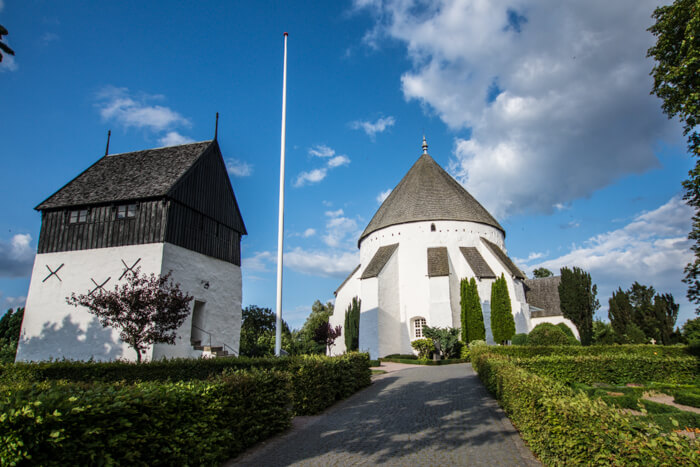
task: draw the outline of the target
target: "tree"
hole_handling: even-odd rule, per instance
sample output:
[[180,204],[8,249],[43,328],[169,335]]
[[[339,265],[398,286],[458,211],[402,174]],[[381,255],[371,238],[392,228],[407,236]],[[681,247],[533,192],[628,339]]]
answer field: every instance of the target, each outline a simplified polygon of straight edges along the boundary
[[[682,123],[687,140],[689,153],[696,158],[700,157],[700,135],[697,130],[700,119],[700,4],[695,0],[675,0],[672,4],[657,8],[651,16],[657,21],[648,29],[656,38],[658,42],[647,51],[647,57],[653,57],[656,62],[651,73],[654,79],[654,84],[651,92],[663,101],[662,108],[669,118],[677,117]],[[695,167],[689,171],[689,177],[682,183],[685,191],[684,198],[693,209],[692,229],[688,236],[694,243],[691,249],[695,255],[694,260],[686,266],[683,282],[688,285],[687,297],[692,302],[700,306],[700,161],[696,160]],[[696,313],[700,315],[700,307],[696,305]]]
[[15,359],[17,347],[19,339],[24,312],[24,308],[17,308],[17,310],[9,309],[0,320],[0,364],[13,363]]
[[540,323],[527,335],[527,345],[532,346],[566,345],[570,343],[567,335],[561,328],[556,325],[549,323]]
[[[255,305],[250,305],[242,310],[242,322],[241,326],[239,354],[243,356],[254,357],[270,356],[274,355],[276,316],[269,308],[262,308]],[[282,320],[282,340],[283,348],[289,348],[292,338],[289,328],[286,322]]]
[[124,282],[115,286],[113,291],[100,290],[90,294],[72,295],[66,298],[67,304],[86,307],[88,312],[96,316],[104,327],[112,327],[118,331],[121,339],[137,352],[137,362],[141,363],[142,355],[150,345],[157,343],[174,344],[177,330],[190,313],[190,303],[193,297],[181,291],[180,286],[172,281],[170,272],[164,276],[140,274],[138,267],[134,273],[127,275]]
[[541,267],[534,270],[533,271],[533,276],[536,278],[544,278],[553,276],[553,274],[549,269],[542,267]]
[[695,318],[690,320],[686,321],[682,327],[682,335],[687,343],[700,342],[700,318]]
[[321,342],[325,345],[326,353],[330,353],[330,351],[335,341],[342,333],[342,328],[339,324],[335,327],[332,327],[330,323],[326,322],[319,325],[319,326],[315,331],[314,341]]
[[359,327],[361,304],[361,300],[357,297],[353,297],[351,303],[345,313],[345,321],[344,325],[345,331],[345,342],[347,352],[356,351],[359,349]]
[[585,346],[590,345],[592,341],[592,334],[593,316],[595,312],[600,306],[599,302],[596,297],[597,293],[597,286],[592,283],[590,274],[577,267],[571,269],[565,267],[560,269],[561,275],[561,281],[558,288],[560,299],[560,305],[563,316],[573,322],[579,332],[581,344]]
[[592,345],[610,345],[615,344],[615,332],[611,324],[604,322],[600,320],[594,320],[593,325],[593,332]]
[[657,342],[666,345],[670,345],[675,342],[674,326],[677,319],[679,308],[671,294],[657,294],[653,287],[634,282],[630,289],[624,292],[620,287],[609,300],[609,310],[608,314],[619,343],[649,343],[652,338]]
[[509,294],[506,281],[503,273],[501,277],[496,279],[492,285],[491,292],[491,328],[494,341],[505,345],[515,334],[515,326]]
[[334,310],[334,306],[330,301],[325,304],[317,300],[313,303],[311,311],[300,331],[301,344],[307,349],[305,353],[321,354],[325,353],[326,345],[324,341],[315,339],[316,331],[322,324],[327,323]]
[[435,348],[442,358],[450,358],[458,356],[461,348],[459,340],[459,330],[455,328],[444,328],[424,326],[423,329],[424,336],[432,341]]
[[461,321],[461,335],[462,341],[466,344],[474,340],[485,340],[485,329],[480,299],[476,282],[473,277],[470,280],[462,279],[460,286],[461,290],[460,304],[462,312]]
[[10,33],[8,31],[4,26],[0,25],[0,62],[2,62],[3,56],[3,52],[8,55],[10,55],[14,56],[15,52],[6,44],[2,41],[2,36],[7,35]]

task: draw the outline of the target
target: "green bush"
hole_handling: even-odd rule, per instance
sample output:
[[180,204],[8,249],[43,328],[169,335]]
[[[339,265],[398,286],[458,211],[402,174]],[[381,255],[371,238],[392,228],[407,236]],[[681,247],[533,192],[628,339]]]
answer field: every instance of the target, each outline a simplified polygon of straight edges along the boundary
[[292,416],[288,374],[283,372],[254,370],[245,372],[228,372],[210,381],[146,382],[132,385],[98,383],[94,384],[58,382],[24,383],[0,387],[0,455],[3,465],[219,465],[254,443],[288,427]]
[[417,360],[418,358],[419,357],[413,354],[391,354],[384,357],[380,358],[380,360],[395,359],[400,359]]
[[674,433],[664,433],[657,424],[643,424],[597,400],[591,400],[585,395],[549,378],[539,376],[517,366],[507,357],[498,355],[482,349],[472,349],[472,362],[485,386],[494,394],[528,445],[545,465],[699,465],[700,454],[691,441]]
[[[582,356],[597,355],[627,355],[669,357],[673,358],[687,356],[691,354],[687,346],[663,346],[641,345],[601,345],[584,347],[584,346],[488,346],[484,345],[483,349],[493,354],[522,358],[527,358],[535,356],[558,355]],[[469,345],[473,347],[474,343]]]
[[248,358],[187,359],[165,360],[139,364],[124,362],[78,362],[70,361],[14,364],[0,367],[0,382],[37,382],[59,380],[78,382],[112,382],[123,381],[129,383],[144,381],[182,381],[205,380],[222,374],[227,371],[259,369],[284,371],[292,375],[294,411],[299,414],[317,413],[329,406],[335,401],[345,397],[370,384],[369,355],[361,353],[349,353],[339,357],[311,356]]
[[528,334],[527,341],[528,345],[534,346],[567,345],[569,342],[569,337],[557,326],[550,323],[540,323]]
[[519,333],[514,335],[511,341],[512,345],[527,345],[527,341],[528,337],[527,334],[523,333]]
[[422,359],[406,359],[391,357],[385,357],[380,359],[381,361],[386,362],[400,363],[405,364],[434,366],[453,364],[463,363],[467,363],[469,360],[458,358],[437,360],[437,361]]
[[689,356],[681,357],[671,357],[645,356],[625,354],[621,355],[612,355],[564,356],[554,355],[525,358],[514,358],[513,363],[538,375],[549,377],[564,383],[580,382],[585,383],[607,383],[612,384],[641,383],[655,381],[663,381],[671,383],[680,383],[693,380],[698,371],[698,360],[694,357]]
[[581,345],[579,341],[572,330],[569,326],[562,322],[563,323],[558,323],[556,326],[560,328],[566,335],[568,339],[568,344],[571,345]]
[[460,359],[466,362],[470,362],[470,350],[468,346],[467,345],[463,345],[460,352]]
[[700,394],[688,391],[676,391],[674,394],[674,402],[678,403],[678,404],[700,408]]
[[435,350],[435,346],[431,338],[423,338],[421,339],[417,339],[411,342],[412,348],[418,352],[418,358],[431,358],[432,354]]

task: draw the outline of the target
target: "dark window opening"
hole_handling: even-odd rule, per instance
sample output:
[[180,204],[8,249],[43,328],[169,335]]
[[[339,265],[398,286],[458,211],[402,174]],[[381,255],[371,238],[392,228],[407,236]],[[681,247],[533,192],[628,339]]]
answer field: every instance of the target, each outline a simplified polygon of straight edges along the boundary
[[435,224],[431,224],[431,232],[435,232],[436,231],[436,227]]
[[87,209],[83,209],[79,210],[75,210],[70,212],[69,223],[79,223],[86,222],[87,220],[87,216],[88,212]]
[[116,218],[119,219],[132,218],[136,216],[136,204],[129,204],[127,205],[119,205],[117,208],[117,214]]

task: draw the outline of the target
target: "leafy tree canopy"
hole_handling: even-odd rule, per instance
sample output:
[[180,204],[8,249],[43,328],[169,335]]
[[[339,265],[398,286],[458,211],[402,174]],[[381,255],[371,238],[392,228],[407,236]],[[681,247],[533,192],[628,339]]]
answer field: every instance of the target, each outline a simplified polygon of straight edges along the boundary
[[[276,315],[268,308],[264,308],[254,305],[250,305],[242,310],[242,318],[239,353],[243,356],[255,357],[270,356],[274,355],[276,324]],[[286,322],[282,319],[282,347],[286,349],[290,346],[291,333]]]
[[671,294],[657,294],[654,288],[635,282],[628,291],[624,291],[620,288],[615,292],[609,301],[609,310],[608,314],[618,343],[648,343],[653,339],[657,342],[666,345],[674,344],[678,337],[674,333],[674,327],[678,316],[679,308]]
[[459,340],[459,330],[455,328],[444,328],[424,326],[423,329],[423,333],[427,339],[431,340],[436,350],[442,358],[449,358],[458,357],[461,348],[461,344]]
[[123,283],[115,285],[112,291],[100,290],[94,293],[77,295],[74,293],[66,299],[68,304],[87,308],[88,312],[96,316],[104,327],[112,327],[118,331],[121,339],[137,352],[137,361],[141,362],[142,355],[150,345],[157,343],[174,344],[177,330],[190,313],[190,303],[193,297],[181,291],[179,285],[173,282],[170,273],[163,276],[141,274],[138,267],[133,274],[127,274]]
[[[657,8],[652,15],[656,22],[648,29],[656,38],[656,43],[647,51],[647,56],[654,58],[656,63],[651,73],[654,79],[652,93],[662,99],[662,108],[669,118],[677,117],[682,123],[688,144],[688,150],[692,156],[700,157],[700,136],[697,131],[700,120],[700,3],[696,0],[675,0],[672,4]],[[700,160],[696,160],[696,164],[683,184],[685,191],[684,198],[694,210],[692,229],[688,237],[695,242],[691,248],[696,258],[686,266],[684,281],[688,286],[687,296],[690,301],[696,303],[696,313],[700,314]]]
[[689,343],[694,342],[700,342],[700,317],[685,322],[682,328],[682,335],[685,340]]
[[560,299],[560,304],[563,316],[571,321],[578,329],[582,345],[590,345],[592,341],[592,334],[593,316],[595,312],[600,306],[599,302],[596,297],[597,293],[597,286],[592,283],[590,274],[578,267],[571,268],[565,267],[560,269],[561,275],[561,281],[558,288]]
[[17,310],[9,309],[0,319],[0,364],[13,363],[15,359],[17,347],[19,339],[24,312],[24,308],[17,308]]
[[533,276],[536,278],[544,278],[553,276],[553,274],[549,269],[542,267],[534,269],[533,272]]

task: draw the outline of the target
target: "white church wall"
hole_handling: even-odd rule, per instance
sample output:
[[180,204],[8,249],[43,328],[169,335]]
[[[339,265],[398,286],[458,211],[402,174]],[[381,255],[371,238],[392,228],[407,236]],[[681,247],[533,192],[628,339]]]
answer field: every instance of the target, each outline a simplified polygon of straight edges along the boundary
[[379,322],[378,317],[379,313],[378,278],[368,278],[360,281],[362,303],[361,304],[359,344],[359,348],[361,352],[369,352],[371,360],[379,358],[379,345],[378,336]]
[[331,348],[330,355],[341,355],[347,351],[345,343],[345,331],[344,324],[346,311],[351,304],[353,297],[360,297],[361,293],[359,276],[360,277],[362,268],[359,268],[353,275],[343,286],[337,293],[334,305],[334,312],[329,318],[329,323],[334,327],[339,325],[343,328],[341,337],[337,339],[333,347]]
[[405,341],[402,337],[402,329],[400,311],[400,302],[398,290],[396,285],[399,281],[399,255],[395,252],[384,267],[378,277],[378,342],[377,355],[381,357],[394,353],[411,353],[410,347],[407,349],[402,347],[402,343]]
[[[125,270],[122,260],[130,267],[137,261],[143,273],[160,273],[163,244],[145,244],[120,247],[38,254],[35,258],[18,347],[16,361],[39,361],[52,359],[93,360],[102,361],[119,359],[136,360],[136,352],[120,340],[118,332],[112,329],[105,329],[85,308],[68,305],[65,299],[73,293],[84,294],[96,288],[91,279],[100,284],[109,279],[103,288],[112,290]],[[144,358],[151,359],[153,349],[149,349]],[[58,273],[49,277],[47,266]]]
[[433,277],[428,279],[430,292],[430,303],[429,314],[431,317],[431,326],[440,327],[454,327],[450,298],[449,277],[445,276],[442,277]]
[[192,332],[201,340],[202,345],[223,346],[226,351],[238,353],[241,321],[242,289],[242,280],[240,267],[228,262],[204,255],[166,242],[164,245],[161,275],[172,271],[172,278],[174,282],[181,284],[181,289],[194,297],[191,308],[199,301],[202,305],[202,318],[199,325],[206,333],[192,328],[192,312],[177,331],[178,337],[174,345],[158,344],[154,346],[153,358],[196,357],[201,355],[201,351],[194,350],[190,340]]

